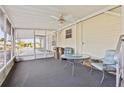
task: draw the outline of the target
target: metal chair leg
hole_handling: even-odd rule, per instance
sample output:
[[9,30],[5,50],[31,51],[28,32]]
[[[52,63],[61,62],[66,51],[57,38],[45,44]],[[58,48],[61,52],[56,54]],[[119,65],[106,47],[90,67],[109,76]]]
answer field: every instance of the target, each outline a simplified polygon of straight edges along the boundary
[[72,76],[74,76],[74,68],[75,64],[73,62],[72,67]]
[[90,74],[92,74],[93,70],[93,66],[91,66],[90,70]]
[[64,66],[64,70],[68,64],[67,62]]
[[102,71],[103,73],[102,78],[100,82],[100,86],[102,84],[105,77],[105,73],[106,72]]

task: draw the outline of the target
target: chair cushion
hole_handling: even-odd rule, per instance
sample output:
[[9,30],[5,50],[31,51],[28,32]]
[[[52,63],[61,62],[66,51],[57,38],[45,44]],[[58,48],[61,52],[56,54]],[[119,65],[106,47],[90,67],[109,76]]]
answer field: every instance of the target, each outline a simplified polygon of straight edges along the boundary
[[73,48],[67,47],[65,48],[64,49],[64,54],[67,55],[65,54],[69,55],[67,54],[73,54],[74,50],[73,52]]
[[105,56],[103,60],[102,59],[103,63],[104,64],[115,64],[116,63],[114,59],[115,53],[117,51],[113,50],[107,50],[105,54]]
[[91,63],[91,65],[97,69],[102,71],[105,70],[109,72],[110,71],[115,71],[116,69],[116,65],[106,65],[106,66],[102,63]]
[[106,65],[104,69],[107,71],[116,71],[116,65],[115,64],[113,65]]
[[102,72],[103,68],[103,63],[91,63],[91,65],[99,70],[101,70]]

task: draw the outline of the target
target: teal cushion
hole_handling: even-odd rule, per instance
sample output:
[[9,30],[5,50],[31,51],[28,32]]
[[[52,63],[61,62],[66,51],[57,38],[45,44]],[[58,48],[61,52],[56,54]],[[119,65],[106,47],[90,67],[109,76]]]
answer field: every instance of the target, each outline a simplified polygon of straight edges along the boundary
[[64,47],[64,52],[65,56],[67,54],[73,54],[73,48],[67,47],[65,49]]

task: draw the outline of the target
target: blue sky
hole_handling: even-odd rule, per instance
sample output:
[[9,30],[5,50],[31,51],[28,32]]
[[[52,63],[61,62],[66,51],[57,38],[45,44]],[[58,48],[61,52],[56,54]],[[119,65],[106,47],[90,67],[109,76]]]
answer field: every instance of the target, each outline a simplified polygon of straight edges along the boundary
[[27,43],[31,42],[32,44],[34,41],[34,39],[32,37],[31,39],[27,38],[25,39],[16,39],[19,41],[23,41]]
[[21,39],[21,41],[28,42],[32,42],[33,44],[34,40],[32,39]]
[[3,38],[4,36],[4,34],[1,30],[0,28],[0,38]]
[[[30,38],[32,39],[22,39],[20,40],[28,43],[30,43],[28,42],[34,43],[34,38]],[[39,39],[36,39],[36,42],[39,42]]]

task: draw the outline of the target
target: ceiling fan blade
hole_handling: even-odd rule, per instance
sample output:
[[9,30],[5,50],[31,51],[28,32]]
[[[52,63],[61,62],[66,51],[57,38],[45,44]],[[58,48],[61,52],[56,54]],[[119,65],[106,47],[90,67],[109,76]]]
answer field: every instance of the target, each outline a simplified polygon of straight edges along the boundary
[[57,21],[51,21],[50,24],[57,24]]
[[64,17],[66,21],[71,22],[72,22],[76,21],[76,17],[75,19],[72,15],[68,15]]
[[59,20],[59,17],[53,16],[49,16],[54,19]]
[[68,15],[63,18],[66,20],[73,19],[73,16],[72,15]]

